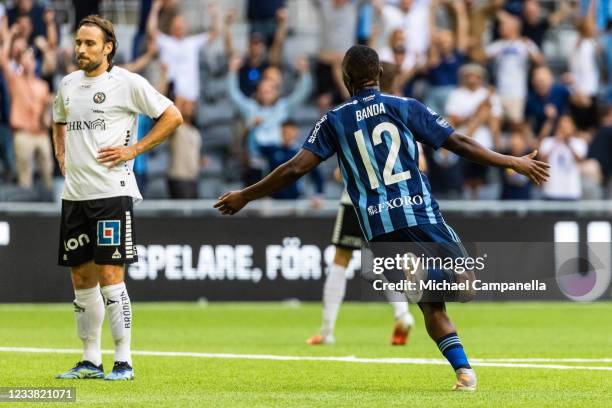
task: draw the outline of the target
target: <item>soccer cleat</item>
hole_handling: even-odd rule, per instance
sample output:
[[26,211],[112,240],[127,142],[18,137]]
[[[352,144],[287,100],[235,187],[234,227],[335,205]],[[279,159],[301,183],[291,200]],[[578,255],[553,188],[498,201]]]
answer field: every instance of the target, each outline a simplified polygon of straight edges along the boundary
[[112,372],[105,377],[105,380],[113,381],[122,380],[134,380],[134,371],[132,367],[126,362],[115,362],[113,368]]
[[307,344],[314,345],[330,345],[335,343],[335,339],[333,335],[329,335],[323,336],[319,334],[311,337],[307,340]]
[[[413,269],[404,269],[405,280],[408,282],[406,289],[404,292],[409,303],[416,303],[420,302],[423,296],[423,290],[421,286],[421,282],[426,282],[427,278],[427,271],[423,269],[421,264],[416,262],[411,262],[411,265],[417,265],[419,266]],[[412,253],[406,253],[407,257],[413,259],[418,258]]]
[[456,374],[457,380],[455,384],[452,389],[454,391],[466,391],[471,392],[476,391],[476,387],[477,383],[476,375],[473,369],[464,368],[460,368],[456,370]]
[[391,345],[406,345],[411,329],[414,325],[414,318],[410,313],[406,313],[405,315],[398,319],[396,321],[392,335],[391,340]]
[[64,373],[59,374],[54,378],[61,379],[100,379],[104,378],[103,365],[95,366],[92,362],[84,360],[85,361],[79,361],[73,368],[68,371]]

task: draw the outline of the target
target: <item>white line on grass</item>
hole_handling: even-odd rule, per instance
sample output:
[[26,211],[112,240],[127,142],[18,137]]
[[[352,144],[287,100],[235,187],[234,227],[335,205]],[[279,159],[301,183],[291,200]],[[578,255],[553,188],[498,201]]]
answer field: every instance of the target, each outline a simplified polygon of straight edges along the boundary
[[[177,357],[258,360],[293,361],[314,361],[360,363],[381,364],[443,365],[449,364],[446,360],[440,359],[410,358],[360,358],[353,356],[335,357],[291,356],[260,354],[203,353],[197,352],[146,351],[133,351],[132,354],[142,356]],[[473,359],[473,366],[520,368],[539,368],[561,370],[583,370],[612,371],[612,366],[580,366],[549,364],[541,364],[519,363],[519,361],[566,362],[608,362],[612,359]],[[24,347],[0,347],[0,352],[31,353],[72,354],[82,353],[81,349],[36,348]],[[114,350],[103,350],[103,354],[113,354]]]

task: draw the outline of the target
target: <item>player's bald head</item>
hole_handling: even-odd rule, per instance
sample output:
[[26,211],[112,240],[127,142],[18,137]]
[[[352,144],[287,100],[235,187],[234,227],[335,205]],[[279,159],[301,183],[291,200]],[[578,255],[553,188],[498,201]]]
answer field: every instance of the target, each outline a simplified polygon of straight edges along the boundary
[[351,95],[362,88],[370,86],[377,86],[381,75],[382,71],[377,52],[372,48],[362,45],[353,45],[346,53],[342,63],[343,79],[345,84]]

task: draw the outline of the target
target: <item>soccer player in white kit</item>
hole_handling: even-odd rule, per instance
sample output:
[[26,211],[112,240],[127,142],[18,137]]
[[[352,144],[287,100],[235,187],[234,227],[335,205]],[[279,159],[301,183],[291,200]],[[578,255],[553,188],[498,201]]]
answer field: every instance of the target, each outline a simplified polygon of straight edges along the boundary
[[[130,348],[132,320],[131,302],[124,282],[125,265],[137,261],[134,232],[133,203],[142,200],[132,169],[134,158],[162,143],[182,122],[182,116],[172,102],[154,89],[144,78],[112,64],[117,45],[112,23],[98,16],[89,16],[80,21],[75,39],[75,50],[79,69],[63,78],[59,86],[53,109],[53,135],[55,154],[65,179],[65,185],[63,193],[58,264],[70,267],[75,296],[74,305],[78,335],[83,343],[83,357],[73,368],[56,377],[64,379],[103,378],[109,380],[130,380],[134,378]],[[101,359],[101,331],[106,311],[115,345],[114,368],[105,378]],[[137,116],[140,113],[159,120],[142,140],[136,142]]]

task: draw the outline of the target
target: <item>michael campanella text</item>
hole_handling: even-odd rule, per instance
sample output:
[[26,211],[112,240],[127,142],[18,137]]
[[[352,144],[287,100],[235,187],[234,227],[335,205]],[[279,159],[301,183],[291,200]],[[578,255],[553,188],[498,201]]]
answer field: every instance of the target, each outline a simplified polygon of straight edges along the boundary
[[435,281],[429,280],[416,282],[404,280],[397,282],[388,282],[376,279],[373,283],[373,289],[380,291],[390,290],[395,291],[411,291],[418,290],[441,291],[463,291],[467,290],[484,291],[496,291],[502,293],[508,291],[546,291],[546,283],[535,280],[528,282],[483,282],[482,280],[474,279],[476,280],[458,283],[443,281]]

